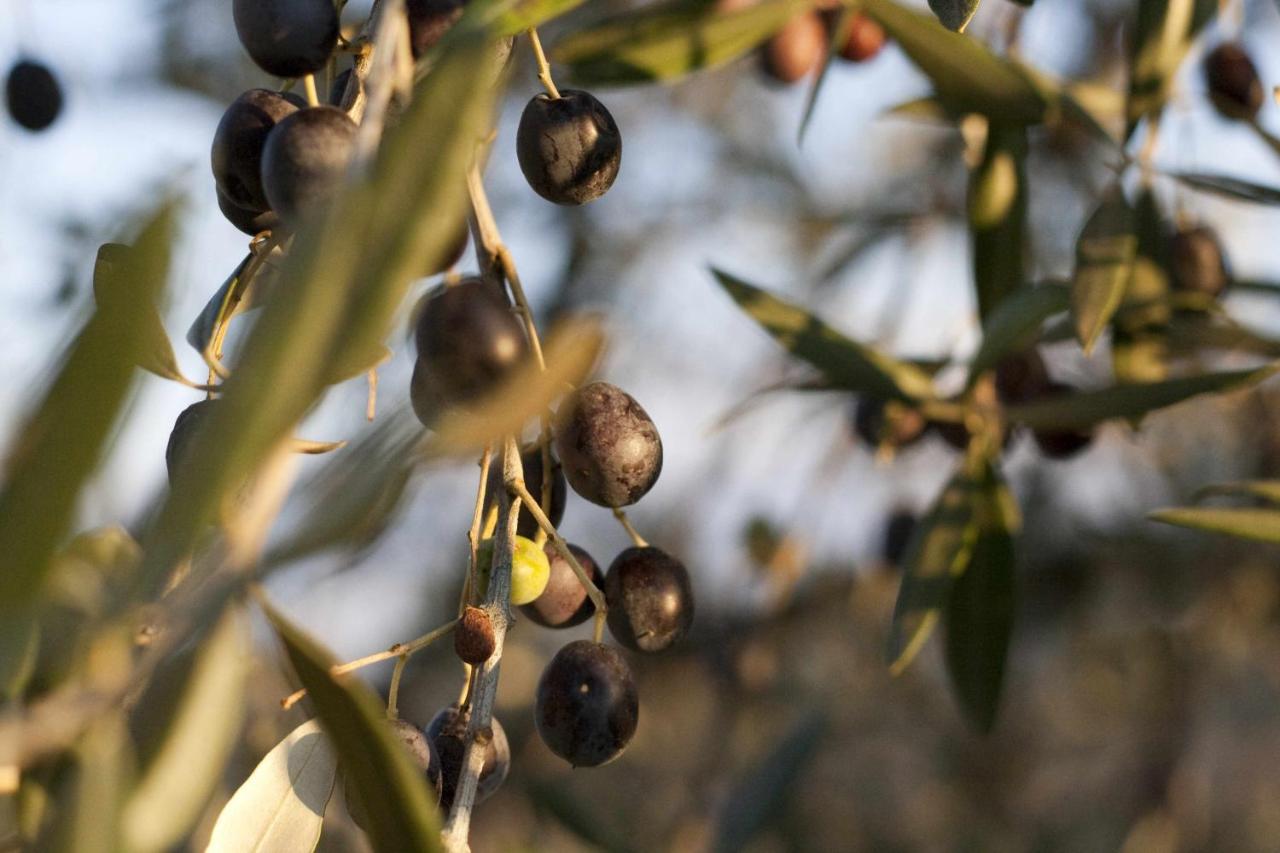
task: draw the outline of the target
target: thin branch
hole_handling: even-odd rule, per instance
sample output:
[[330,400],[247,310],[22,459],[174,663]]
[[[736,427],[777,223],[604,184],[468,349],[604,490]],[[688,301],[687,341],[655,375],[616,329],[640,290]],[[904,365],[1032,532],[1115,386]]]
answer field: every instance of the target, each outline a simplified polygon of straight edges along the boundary
[[551,73],[549,64],[542,47],[536,28],[531,27],[526,31],[533,49],[538,68],[538,79],[553,99],[560,99],[561,95],[554,82]]
[[631,523],[628,518],[625,512],[620,508],[614,507],[613,514],[615,518],[621,525],[637,547],[647,547],[648,543],[639,533]]
[[546,534],[559,554],[567,561],[579,581],[583,585],[596,608],[598,614],[607,612],[607,605],[603,594],[595,584],[569,548],[567,543],[559,533],[529,492],[522,478],[506,483],[510,491],[525,502],[526,507]]

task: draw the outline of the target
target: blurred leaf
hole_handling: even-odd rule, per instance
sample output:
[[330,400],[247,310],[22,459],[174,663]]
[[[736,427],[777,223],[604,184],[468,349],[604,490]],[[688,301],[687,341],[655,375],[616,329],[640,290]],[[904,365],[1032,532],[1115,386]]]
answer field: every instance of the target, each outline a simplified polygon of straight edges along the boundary
[[290,733],[261,760],[247,780],[236,790],[217,818],[206,853],[242,853],[247,850],[280,853],[310,853],[319,841],[324,812],[336,779],[337,757],[330,741],[316,720],[309,720]]
[[1167,329],[1170,346],[1181,352],[1194,352],[1206,349],[1231,350],[1276,358],[1280,357],[1280,341],[1258,334],[1228,319],[1186,315],[1176,315]]
[[1015,559],[1013,537],[1018,525],[1017,509],[1012,496],[994,468],[987,464],[979,492],[975,495],[977,534],[967,566],[951,587],[946,610],[946,662],[952,684],[969,721],[981,732],[990,732],[996,719],[1016,604],[1014,584]]
[[922,96],[898,104],[885,110],[881,115],[889,117],[896,117],[933,122],[954,123],[963,118],[963,113],[949,111],[943,103],[935,96]]
[[479,0],[466,5],[466,14],[482,26],[489,27],[495,34],[505,36],[516,35],[531,27],[535,27],[545,22],[558,17],[582,5],[585,0]]
[[914,528],[904,556],[904,573],[890,628],[887,655],[891,673],[896,676],[906,669],[927,640],[946,604],[954,578],[964,571],[972,555],[978,534],[977,519],[977,502],[985,463],[968,456],[924,517]]
[[584,85],[613,85],[674,80],[691,73],[729,62],[761,44],[794,16],[812,5],[806,0],[765,0],[743,9],[722,13],[706,0],[671,0],[663,3],[634,9],[574,32],[557,42],[551,52],[552,61],[567,65],[574,82]]
[[1197,501],[1214,496],[1230,496],[1235,495],[1255,497],[1271,503],[1280,503],[1280,480],[1258,480],[1210,485],[1199,489],[1193,497]]
[[970,177],[968,204],[969,221],[972,234],[974,274],[979,314],[985,321],[1003,300],[1023,286],[1026,280],[1025,238],[1027,207],[1026,155],[1027,143],[1025,128],[1007,126],[991,123],[989,128],[982,162]]
[[[242,614],[230,609],[202,642],[183,683],[173,685],[181,694],[162,703],[173,707],[158,748],[149,762],[140,770],[139,781],[125,805],[122,821],[123,833],[128,849],[137,853],[168,850],[184,838],[199,817],[222,776],[225,765],[238,741],[245,708],[245,689],[249,666],[250,641]],[[144,701],[159,701],[149,690]]]
[[1046,107],[1045,96],[1018,64],[1000,58],[975,39],[949,31],[928,16],[909,9],[891,0],[863,0],[863,10],[878,21],[933,84],[940,100],[951,111],[961,113],[978,112],[1006,125],[1026,125],[1038,123],[1044,118]]
[[1155,333],[1131,334],[1117,329],[1111,343],[1111,358],[1114,377],[1117,383],[1126,384],[1153,383],[1167,380],[1168,340],[1163,334]]
[[98,718],[84,733],[69,756],[69,764],[63,767],[56,784],[53,819],[33,848],[44,853],[115,853],[120,849],[119,838],[120,809],[129,785],[131,766],[127,734],[120,712],[113,709]]
[[817,100],[832,63],[848,39],[851,26],[857,13],[852,7],[845,7],[831,27],[828,36],[827,46],[822,63],[808,91],[797,134],[797,142],[802,143],[816,106]]
[[898,361],[845,337],[803,309],[716,268],[711,268],[713,275],[734,301],[789,352],[821,371],[834,387],[858,392],[882,400],[916,401],[933,395],[932,382],[926,374],[907,363]]
[[1167,407],[1201,394],[1221,392],[1249,387],[1273,375],[1277,369],[1275,364],[1256,369],[1213,373],[1172,379],[1156,383],[1114,386],[1094,391],[1086,391],[1047,398],[1006,408],[1006,415],[1011,422],[1021,423],[1033,428],[1084,429],[1104,421],[1117,418],[1139,418],[1150,412]]
[[96,311],[71,346],[61,368],[38,408],[19,430],[6,463],[0,499],[0,621],[18,617],[40,594],[55,548],[65,533],[82,486],[96,467],[130,388],[134,366],[145,352],[153,309],[167,277],[172,210],[166,206],[146,225],[126,260],[108,273],[129,282],[137,310]]
[[369,840],[375,850],[384,853],[411,853],[415,851],[442,851],[438,810],[425,778],[388,726],[385,710],[371,691],[354,676],[332,676],[330,670],[335,662],[332,656],[264,601],[263,610],[284,645],[299,679],[314,703],[321,723],[334,745],[348,785],[355,785],[369,813]]
[[1134,233],[1134,215],[1118,184],[1112,188],[1086,223],[1076,245],[1076,267],[1071,292],[1071,309],[1077,337],[1086,354],[1090,352],[1122,302],[1130,278],[1138,241]]
[[1235,200],[1268,205],[1280,205],[1280,189],[1259,184],[1239,178],[1204,173],[1172,172],[1169,176],[1194,189],[1211,193]]
[[1280,509],[1246,508],[1175,508],[1151,512],[1147,517],[1157,522],[1240,538],[1280,544]]
[[966,387],[971,389],[983,373],[994,368],[1005,355],[1023,348],[1049,317],[1067,310],[1069,306],[1069,289],[1056,283],[1045,283],[1040,285],[1020,287],[1000,303],[984,324],[982,342],[970,365]]
[[487,39],[464,33],[450,38],[432,69],[418,84],[412,104],[388,132],[369,176],[346,187],[338,199],[298,233],[282,271],[243,347],[238,369],[223,386],[225,392],[205,427],[193,437],[189,451],[190,475],[176,484],[159,511],[145,543],[144,580],[150,593],[158,589],[225,496],[240,485],[318,400],[337,367],[386,339],[395,313],[415,272],[446,252],[462,220],[464,189],[460,178],[490,116],[491,87],[477,83],[487,75],[492,61]]
[[29,613],[21,613],[0,621],[0,709],[20,696],[34,672],[39,650],[40,626],[34,615]]
[[1217,0],[1139,0],[1129,48],[1130,79],[1124,140],[1128,140],[1140,119],[1158,114],[1167,101],[1173,78],[1187,52],[1196,33],[1211,16]]
[[385,344],[379,343],[374,343],[358,351],[345,351],[342,356],[342,360],[331,367],[327,382],[332,385],[354,378],[363,376],[373,369],[390,360],[393,354]]
[[718,853],[746,850],[754,837],[780,814],[790,796],[795,793],[797,782],[814,757],[826,728],[826,720],[823,712],[815,710],[805,714],[772,749],[735,782],[716,820],[715,841],[712,849]]
[[963,32],[977,10],[979,5],[979,0],[929,0],[929,5],[932,10],[944,27],[955,32]]

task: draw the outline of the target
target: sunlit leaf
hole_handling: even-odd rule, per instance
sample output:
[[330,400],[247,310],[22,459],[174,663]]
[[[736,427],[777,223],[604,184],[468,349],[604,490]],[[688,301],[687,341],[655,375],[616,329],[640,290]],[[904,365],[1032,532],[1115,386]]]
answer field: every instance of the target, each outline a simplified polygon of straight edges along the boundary
[[1174,508],[1156,511],[1149,514],[1150,519],[1167,524],[1240,538],[1280,544],[1280,509],[1250,508]]
[[1131,275],[1138,242],[1134,229],[1133,211],[1117,184],[1110,191],[1086,223],[1076,245],[1076,268],[1071,291],[1071,309],[1077,337],[1086,353],[1090,352],[1123,300]]
[[167,850],[182,839],[200,816],[237,742],[245,707],[245,683],[248,672],[250,645],[245,620],[231,609],[203,640],[193,660],[183,660],[191,666],[181,683],[172,685],[179,694],[164,702],[149,689],[143,701],[166,705],[171,711],[167,720],[153,720],[163,726],[163,737],[153,755],[140,770],[139,780],[125,806],[121,825],[128,849],[141,853]]
[[1046,283],[1041,285],[1021,287],[1001,302],[984,324],[982,344],[970,364],[967,387],[971,388],[982,374],[994,368],[1004,356],[1024,348],[1047,319],[1069,309],[1069,289],[1057,283]]
[[319,839],[325,810],[336,780],[337,756],[330,741],[316,720],[310,720],[292,731],[262,759],[249,777],[235,792],[218,817],[206,853],[242,853],[246,851],[271,851],[275,853],[311,853]]
[[1256,369],[1213,373],[1177,378],[1150,384],[1118,385],[1098,390],[1072,393],[1008,407],[1006,413],[1010,421],[1037,428],[1084,429],[1104,421],[1117,418],[1134,419],[1202,394],[1228,391],[1249,387],[1273,375],[1277,369],[1274,365]]
[[929,0],[929,6],[942,24],[948,29],[957,32],[963,32],[977,10],[979,5],[979,0]]
[[767,0],[736,11],[720,12],[704,0],[672,0],[661,4],[634,9],[572,33],[557,42],[552,50],[552,61],[569,66],[571,77],[582,86],[667,81],[733,60],[765,41],[791,18],[811,5],[805,0]]
[[845,337],[802,308],[773,295],[728,273],[712,268],[713,275],[740,308],[791,353],[819,370],[834,387],[858,392],[882,400],[916,401],[932,395],[932,382],[926,374],[913,366],[896,360]]
[[1267,205],[1280,205],[1280,188],[1258,184],[1244,179],[1214,174],[1186,172],[1174,172],[1169,175],[1190,188],[1222,196],[1229,199]]
[[368,812],[369,841],[378,853],[435,853],[442,850],[437,805],[422,773],[387,724],[385,709],[369,689],[353,675],[333,676],[329,670],[335,662],[333,657],[268,604],[263,608],[286,650],[301,683],[315,705],[320,722],[334,743],[346,782],[357,787]]
[[1025,238],[1027,207],[1026,155],[1027,154],[1026,128],[992,123],[989,127],[983,160],[970,177],[968,204],[969,220],[972,237],[974,274],[980,317],[988,318],[999,304],[1024,285],[1026,280]]
[[585,0],[478,0],[467,5],[467,14],[480,24],[490,27],[496,33],[502,35],[514,35],[562,15],[582,5]]

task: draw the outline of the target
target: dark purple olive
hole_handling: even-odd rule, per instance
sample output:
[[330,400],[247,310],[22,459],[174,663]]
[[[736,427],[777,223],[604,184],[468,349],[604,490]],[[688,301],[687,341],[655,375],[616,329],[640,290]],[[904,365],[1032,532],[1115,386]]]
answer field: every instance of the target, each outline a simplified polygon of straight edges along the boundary
[[56,77],[48,66],[35,60],[23,59],[18,61],[10,68],[6,80],[6,102],[8,110],[15,123],[28,130],[38,132],[46,129],[56,120],[62,111],[64,100],[62,89]]
[[187,464],[185,456],[193,438],[208,420],[218,402],[216,399],[207,399],[191,404],[178,415],[166,446],[165,458],[170,484],[174,484],[182,468]]
[[233,0],[233,18],[240,41],[255,63],[269,74],[279,77],[292,78],[314,73],[324,66],[335,48],[339,32],[339,18],[333,0]]
[[[522,449],[521,458],[526,488],[539,504],[553,525],[558,527],[564,516],[567,498],[567,486],[562,465],[554,453],[550,452],[552,473],[550,501],[546,506],[542,506],[544,485],[543,476],[543,462],[541,449],[537,444]],[[496,458],[491,468],[486,490],[486,500],[489,505],[496,503],[499,495],[504,489],[501,459]],[[535,537],[540,527],[532,514],[522,507],[519,517],[517,534],[528,538]]]
[[267,201],[288,227],[297,228],[302,221],[330,202],[341,188],[353,153],[357,126],[347,114],[334,107],[322,106],[300,110],[285,118],[269,133],[263,153],[261,173]]
[[[581,624],[589,619],[595,612],[594,605],[569,563],[550,542],[544,548],[550,564],[550,576],[546,587],[539,598],[528,604],[521,605],[520,610],[529,619],[539,625],[550,628],[567,628]],[[604,574],[590,554],[576,545],[569,543],[568,547],[584,570],[588,573],[597,588],[603,589],[605,582]]]
[[254,236],[263,232],[274,230],[279,224],[279,217],[271,209],[261,210],[254,210],[241,207],[237,205],[224,195],[220,188],[215,191],[219,208],[227,220],[237,229],[249,235]]
[[1204,66],[1205,77],[1211,101],[1220,114],[1227,118],[1239,120],[1251,120],[1256,117],[1265,99],[1264,89],[1252,60],[1239,43],[1225,43],[1218,46],[1205,57]]
[[1026,402],[1043,396],[1049,392],[1052,384],[1044,361],[1037,349],[1031,348],[1007,356],[1000,361],[995,370],[995,385],[998,398],[1006,404],[1016,404]]
[[646,546],[627,548],[615,558],[606,575],[604,591],[608,607],[607,622],[611,633],[620,644],[635,651],[655,653],[668,649],[687,634],[694,618],[694,600],[689,574],[682,563],[658,548]]
[[260,212],[270,209],[261,178],[263,151],[269,134],[280,121],[305,107],[305,102],[296,96],[263,89],[252,89],[240,95],[225,111],[215,132],[211,152],[212,169],[219,193],[238,208]]
[[580,205],[600,197],[612,186],[620,168],[622,148],[621,136],[612,116],[598,100],[587,92],[565,89],[557,99],[543,93],[531,99],[522,114],[517,131],[517,154],[520,167],[531,187],[543,198],[561,205]]
[[1227,288],[1230,278],[1220,242],[1215,232],[1205,225],[1178,231],[1170,242],[1171,279],[1175,288],[1184,292],[1197,293],[1217,299]]
[[437,44],[462,15],[465,4],[464,0],[406,0],[406,11],[408,16],[412,54],[415,59],[419,58],[428,50]]
[[650,417],[634,398],[615,386],[605,382],[593,382],[578,389],[562,403],[557,413],[555,432],[555,446],[563,465],[566,478],[575,491],[588,500],[601,506],[617,508],[636,503],[652,488],[661,473],[663,457],[662,443],[657,429]]
[[528,344],[523,327],[500,290],[479,278],[469,278],[436,289],[423,304],[415,330],[418,359],[425,374],[429,375],[438,394],[448,402],[470,402],[492,391],[527,360]]
[[[456,703],[440,710],[428,725],[426,733],[433,747],[433,763],[428,771],[429,780],[441,787],[440,807],[446,813],[451,809],[464,759],[468,740],[466,734],[469,714],[461,714]],[[479,803],[491,796],[502,784],[510,769],[511,754],[508,739],[499,721],[494,716],[487,730],[477,733],[478,739],[487,740],[482,768],[478,781],[475,802]]]
[[567,645],[556,654],[545,669],[538,683],[535,702],[535,722],[539,735],[550,750],[576,767],[596,767],[617,758],[633,738],[638,724],[639,706],[637,687],[630,668],[620,653],[605,645],[579,639]]

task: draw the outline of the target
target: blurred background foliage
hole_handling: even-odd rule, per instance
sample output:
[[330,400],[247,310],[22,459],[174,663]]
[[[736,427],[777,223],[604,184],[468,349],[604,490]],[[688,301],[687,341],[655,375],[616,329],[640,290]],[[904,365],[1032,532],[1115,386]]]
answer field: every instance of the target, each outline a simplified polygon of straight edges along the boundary
[[[947,479],[957,454],[934,436],[885,462],[855,439],[848,393],[750,394],[805,375],[726,300],[707,269],[713,263],[808,306],[849,336],[924,362],[967,357],[979,341],[969,244],[970,127],[886,113],[932,89],[895,46],[867,65],[831,67],[801,145],[796,143],[809,85],[781,88],[763,78],[754,55],[669,87],[599,88],[625,135],[624,168],[611,194],[585,209],[554,209],[529,192],[514,163],[514,122],[537,81],[521,41],[488,172],[491,200],[544,328],[568,313],[600,312],[610,343],[599,372],[634,393],[661,427],[668,455],[661,483],[633,516],[648,539],[685,558],[700,596],[694,637],[671,655],[635,661],[644,702],[639,733],[624,759],[597,771],[570,771],[536,739],[529,714],[536,677],[562,637],[521,625],[509,637],[497,711],[513,743],[512,778],[476,815],[473,849],[1001,850],[1275,850],[1280,843],[1280,595],[1274,548],[1168,529],[1145,519],[1153,508],[1186,503],[1206,483],[1280,477],[1275,384],[1183,404],[1132,425],[1110,422],[1086,453],[1065,463],[1043,459],[1025,436],[1016,438],[1003,467],[1024,512],[1016,577],[1020,593],[1000,723],[986,738],[969,732],[947,686],[938,642],[904,675],[890,679],[882,657],[899,580],[884,554],[885,523],[893,511],[922,512]],[[45,138],[0,128],[0,369],[0,438],[10,456],[26,411],[47,392],[51,364],[89,313],[94,250],[165,197],[178,198],[165,324],[175,342],[244,254],[244,239],[219,217],[208,172],[208,143],[225,103],[264,79],[242,54],[222,0],[11,1],[16,13],[0,26],[0,52],[38,52],[60,71],[69,91],[66,120]],[[380,539],[297,562],[267,579],[271,599],[345,660],[420,634],[451,617],[463,568],[474,467],[435,465],[411,478],[407,500]],[[1272,0],[1228,0],[1178,64],[1153,157],[1163,172],[1212,172],[1280,186],[1280,162],[1262,137],[1212,111],[1198,60],[1225,38],[1244,42],[1268,85],[1280,78],[1274,51],[1280,20]],[[1133,3],[1126,0],[1038,0],[1031,9],[985,0],[967,32],[1054,75],[1110,89],[1119,133]],[[1029,228],[1036,281],[1071,276],[1078,234],[1112,181],[1111,148],[1074,124],[1028,132]],[[163,486],[163,441],[195,391],[143,378],[76,508],[75,531],[119,523],[137,532]],[[1157,175],[1152,189],[1165,218],[1215,227],[1239,282],[1222,309],[1257,335],[1280,335],[1280,260],[1273,251],[1274,207],[1242,202]],[[115,581],[91,566],[133,566],[127,547],[107,536],[111,559],[57,561],[53,606],[36,659],[37,691],[80,666],[110,682],[129,637],[80,638],[75,627],[110,604]],[[260,623],[239,744],[188,844],[199,850],[230,793],[279,739],[310,716],[305,705],[282,713],[278,701],[297,686]],[[457,694],[457,665],[446,648],[413,658],[399,698],[403,717],[422,724]],[[361,435],[365,390],[356,381],[334,389],[301,428],[310,439]],[[1110,384],[1114,364],[1106,341],[1086,358],[1067,333],[1046,351],[1054,377],[1088,389]],[[605,511],[572,497],[564,532],[605,562],[627,542]],[[396,338],[380,383],[386,412],[407,398],[411,356]],[[309,459],[281,528],[305,518],[330,462]],[[104,713],[79,748],[84,766],[106,766],[118,715]],[[545,27],[548,44],[629,5],[599,1]],[[1224,370],[1256,365],[1255,355],[1223,349],[1186,355],[1187,368]],[[360,849],[364,837],[332,806],[320,849]],[[38,768],[28,797],[67,773],[65,759]],[[201,377],[199,355],[180,346],[179,368]],[[390,666],[364,671],[374,688],[385,691]],[[4,646],[30,642],[8,620]],[[1270,98],[1258,120],[1280,131]]]

